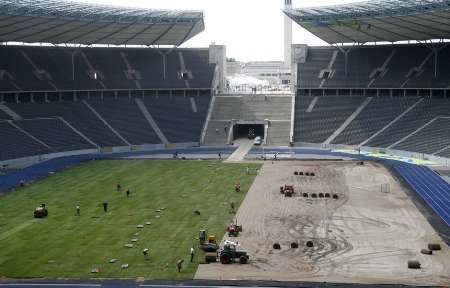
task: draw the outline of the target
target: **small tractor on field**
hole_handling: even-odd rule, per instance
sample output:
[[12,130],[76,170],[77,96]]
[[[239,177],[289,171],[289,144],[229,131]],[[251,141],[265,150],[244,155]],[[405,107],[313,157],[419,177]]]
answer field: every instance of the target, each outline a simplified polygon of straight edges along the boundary
[[227,228],[228,236],[231,237],[238,237],[240,232],[242,232],[242,226],[237,224],[237,220],[236,223],[234,222],[230,224]]
[[46,204],[41,204],[41,206],[37,207],[34,212],[34,218],[44,218],[48,216],[48,210],[45,205]]
[[295,193],[293,185],[283,185],[285,186],[280,186],[280,194],[284,194],[285,197],[292,197]]
[[199,235],[199,248],[205,252],[218,252],[216,251],[220,248],[219,247],[216,242],[216,238],[215,235],[209,235],[207,236],[206,230],[200,230]]
[[245,250],[239,250],[237,244],[232,242],[226,241],[222,249],[220,250],[219,255],[220,262],[223,264],[230,264],[238,262],[238,263],[243,264],[247,264],[249,260],[249,256]]

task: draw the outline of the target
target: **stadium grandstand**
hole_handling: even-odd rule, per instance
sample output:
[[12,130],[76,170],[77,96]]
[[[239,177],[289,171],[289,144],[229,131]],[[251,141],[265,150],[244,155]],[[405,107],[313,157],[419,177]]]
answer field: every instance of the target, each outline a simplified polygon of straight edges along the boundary
[[[227,55],[225,45],[191,48],[185,43],[205,30],[205,17],[203,11],[167,10],[111,6],[60,0],[0,0],[0,287],[151,287],[155,288],[290,287],[447,287],[450,280],[450,27],[450,0],[379,0],[313,8],[293,8],[291,0],[284,0],[284,9],[275,11],[284,17],[284,61],[257,61],[246,63]],[[325,41],[329,45],[292,44],[293,22]],[[268,22],[267,16],[252,7],[250,12],[231,14],[220,11],[228,20],[241,15],[243,23],[262,29],[251,19],[258,13]],[[215,8],[237,10],[229,1],[215,1]],[[227,30],[233,37],[240,33],[254,41],[247,32]],[[257,5],[272,7],[269,1],[258,1]],[[265,41],[273,41],[267,32],[262,30]],[[225,26],[227,21],[214,19]]]
[[[177,47],[204,30],[204,17],[202,11],[180,11],[117,7],[74,2],[48,1],[13,1],[1,0],[0,5],[0,55],[0,135],[0,161],[75,150],[108,149],[115,147],[163,147],[177,142],[178,146],[199,144],[213,90],[218,88],[217,72],[218,66],[214,56],[221,47],[181,49]],[[28,43],[41,43],[36,46]]]
[[450,1],[385,1],[379,0],[324,7],[289,9],[283,11],[301,26],[330,44],[323,47],[309,47],[305,45],[295,45],[295,86],[296,94],[294,141],[299,144],[312,143],[328,146],[338,144],[360,147],[373,147],[427,154],[431,156],[450,157],[450,127],[448,122],[450,107],[450,45],[446,39],[450,38]]

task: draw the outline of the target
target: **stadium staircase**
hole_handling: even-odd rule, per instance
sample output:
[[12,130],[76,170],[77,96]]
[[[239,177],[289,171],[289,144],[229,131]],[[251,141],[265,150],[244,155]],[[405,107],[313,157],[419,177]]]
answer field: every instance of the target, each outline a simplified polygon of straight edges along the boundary
[[288,145],[290,139],[292,104],[293,95],[287,94],[222,94],[215,97],[215,99],[210,118],[207,124],[204,140],[204,145],[221,145],[228,144],[232,138],[230,135],[233,123],[241,121],[249,122],[264,123],[267,119],[269,122],[266,138],[266,145]]

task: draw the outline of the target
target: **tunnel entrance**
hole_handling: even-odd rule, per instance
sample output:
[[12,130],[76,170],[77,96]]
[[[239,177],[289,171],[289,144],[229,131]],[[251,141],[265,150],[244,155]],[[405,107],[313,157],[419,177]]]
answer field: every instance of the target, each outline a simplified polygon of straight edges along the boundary
[[233,138],[234,140],[244,138],[250,139],[254,139],[255,137],[260,136],[263,140],[264,138],[264,124],[235,124],[233,127]]

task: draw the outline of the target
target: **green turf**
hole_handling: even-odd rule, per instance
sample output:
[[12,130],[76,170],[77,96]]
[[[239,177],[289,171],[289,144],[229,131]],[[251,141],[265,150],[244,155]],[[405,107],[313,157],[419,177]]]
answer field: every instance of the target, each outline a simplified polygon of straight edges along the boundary
[[[54,175],[24,188],[0,197],[0,277],[89,278],[93,277],[110,278],[185,279],[192,278],[202,257],[199,252],[193,264],[189,263],[189,248],[198,246],[197,236],[200,229],[205,228],[220,239],[224,234],[226,226],[233,217],[229,210],[229,202],[241,203],[255,176],[245,174],[246,164],[225,164],[215,161],[92,161],[91,162]],[[33,219],[33,211],[41,202],[49,206],[49,217],[45,219]],[[142,248],[150,248],[150,261],[143,261]],[[133,238],[140,239],[133,249],[123,247]],[[177,259],[184,259],[182,273],[177,273],[176,264]],[[243,193],[234,193],[234,182],[241,182]],[[108,202],[110,211],[104,214],[101,204],[104,200]],[[75,216],[75,205],[81,205],[81,217]],[[127,199],[124,192],[128,187],[132,187],[132,196]],[[135,227],[148,221],[153,223],[140,230]],[[123,185],[122,192],[115,191],[118,180]],[[95,275],[89,271],[94,267],[100,268],[101,272]],[[158,219],[155,210],[166,207]],[[130,269],[122,270],[120,266],[128,262]],[[114,264],[107,263],[112,257],[120,260]],[[193,210],[200,210],[201,216],[195,216]],[[139,231],[139,237],[132,236]],[[254,169],[258,165],[249,165]]]

